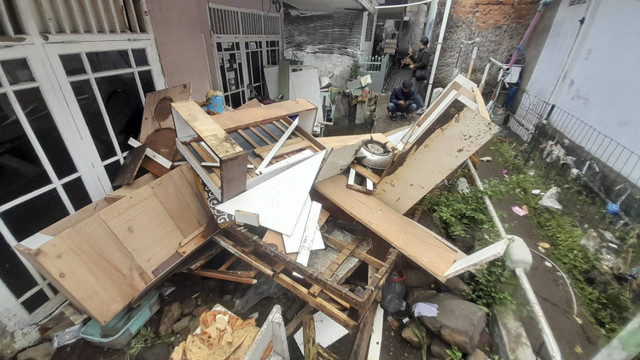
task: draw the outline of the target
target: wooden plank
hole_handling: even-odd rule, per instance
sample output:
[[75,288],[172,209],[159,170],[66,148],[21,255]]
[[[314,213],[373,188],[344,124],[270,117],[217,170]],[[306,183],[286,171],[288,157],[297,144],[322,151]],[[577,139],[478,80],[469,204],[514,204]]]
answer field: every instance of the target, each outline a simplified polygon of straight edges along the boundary
[[339,147],[335,147],[331,149],[318,174],[316,181],[320,181],[339,174],[343,172],[354,160],[361,146],[360,142]]
[[460,114],[432,134],[409,155],[401,166],[394,172],[384,177],[377,185],[373,195],[398,212],[405,213],[417,202],[421,199],[449,174],[488,141],[499,131],[499,127],[469,108],[465,108]]
[[[303,139],[298,137],[298,138],[289,139],[285,141],[276,154],[276,156],[280,156],[292,153],[303,149],[310,145]],[[263,158],[264,159],[273,148],[275,146],[272,144],[260,147],[259,147],[254,150],[255,154]]]
[[[372,266],[377,269],[383,268],[384,264],[385,263],[367,253],[358,249],[353,249],[352,255]],[[341,251],[345,249],[348,245],[342,241],[329,235],[325,235],[324,239],[327,243]]]
[[505,239],[484,248],[456,262],[451,266],[445,275],[449,277],[455,276],[483,265],[503,255],[506,249],[509,244],[509,240]]
[[[200,108],[195,101],[172,102],[171,106],[175,111],[202,139],[217,156],[222,160],[233,158],[244,152],[244,151],[227,133],[223,128]],[[234,114],[235,112],[227,114]],[[247,111],[254,109],[248,109]]]
[[365,360],[368,355],[370,338],[373,330],[373,323],[375,315],[377,308],[376,306],[371,306],[370,309],[366,309],[363,317],[360,322],[360,325],[358,329],[356,339],[352,348],[351,354],[349,360]]
[[320,214],[322,207],[320,203],[313,201],[311,202],[310,211],[308,217],[304,226],[304,233],[300,242],[299,245],[298,255],[296,261],[301,264],[305,266],[308,264],[309,257],[314,243],[314,239],[319,231],[317,225]]
[[261,128],[270,136],[275,140],[279,139],[279,137],[266,127],[266,126],[262,124],[258,126]]
[[303,335],[304,351],[304,355],[306,360],[318,360],[318,345],[316,342],[316,336],[314,319],[312,315],[308,315],[303,318]]
[[151,277],[143,269],[102,219],[98,216],[94,215],[81,222],[40,247],[36,256],[32,256],[21,248],[16,248],[68,298],[87,311],[90,316],[104,324],[110,320],[121,310],[151,281]]
[[274,142],[274,141],[265,136],[257,130],[256,129],[255,127],[252,127],[248,129],[251,131],[257,136],[262,139],[265,143],[270,144]]
[[296,119],[287,130],[283,135],[276,143],[266,156],[260,165],[255,171],[256,174],[259,175],[263,172],[271,160],[276,155],[279,150],[284,144],[287,139],[295,129],[298,124],[298,120]]
[[481,92],[478,87],[474,87],[473,90],[478,108],[479,113],[487,120],[491,120],[483,98]]
[[381,177],[370,170],[361,165],[357,163],[354,162],[349,166],[353,169],[359,174],[366,178],[370,180],[375,184],[377,184],[381,179]]
[[114,186],[121,186],[132,183],[138,171],[145,156],[145,152],[147,148],[146,144],[141,146],[133,149],[131,149],[128,153],[112,184]]
[[337,148],[351,145],[356,144],[362,144],[364,141],[372,139],[380,142],[384,144],[389,141],[384,134],[380,133],[372,133],[374,134],[352,135],[341,136],[325,137],[317,138],[318,141],[323,145],[328,148]]
[[244,109],[211,116],[211,118],[227,132],[232,132],[241,129],[268,123],[280,118],[298,114],[309,111],[316,111],[316,106],[304,99],[297,99],[299,100],[284,101],[260,107]]
[[[217,163],[219,163],[210,153],[203,148],[199,141],[193,141],[189,143],[191,146],[202,159],[206,162]],[[187,149],[189,149],[188,146]]]
[[153,270],[165,260],[176,252],[180,243],[184,238],[177,226],[173,223],[172,219],[149,186],[146,186],[101,211],[99,215],[123,244],[131,253],[141,267],[153,278]]
[[246,189],[248,154],[247,152],[242,152],[233,157],[222,159],[221,157],[220,177],[221,185],[222,197],[221,201],[228,201],[239,194],[243,193]]
[[234,110],[234,111],[252,108],[259,108],[263,106],[257,99],[252,99]]
[[250,145],[254,147],[254,149],[260,147],[251,137],[246,134],[244,130],[240,129],[239,128],[236,132],[247,141]]
[[191,84],[187,83],[156,91],[146,94],[143,116],[141,127],[140,135],[138,139],[141,143],[145,143],[148,136],[157,130],[163,128],[175,128],[170,106],[171,102],[189,100],[191,93]]
[[437,278],[444,281],[444,274],[457,258],[459,250],[432,232],[410,219],[403,216],[373,196],[352,191],[346,188],[347,177],[339,175],[315,184],[315,188],[330,201],[337,205],[351,216],[374,232]]
[[369,346],[369,350],[367,358],[369,360],[379,360],[380,356],[382,342],[383,324],[384,312],[378,303],[376,310],[373,322],[372,334],[370,339]]
[[197,270],[193,272],[193,274],[204,277],[229,281],[235,282],[252,285],[257,283],[257,280],[255,278],[238,275],[232,274],[227,272],[215,270],[210,270],[200,269],[202,270]]

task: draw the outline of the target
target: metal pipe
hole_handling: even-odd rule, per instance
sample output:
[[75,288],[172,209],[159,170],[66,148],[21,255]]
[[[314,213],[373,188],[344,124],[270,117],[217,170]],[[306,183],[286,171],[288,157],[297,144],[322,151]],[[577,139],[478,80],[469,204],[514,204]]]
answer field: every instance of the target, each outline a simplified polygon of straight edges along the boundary
[[[502,240],[507,237],[506,232],[498,217],[497,213],[490,200],[487,195],[483,195],[483,199],[493,221],[500,234]],[[484,192],[484,188],[480,179],[471,161],[468,158],[466,161],[467,167],[469,167],[471,173],[478,188],[481,192]]]
[[451,7],[452,0],[447,0],[445,6],[442,23],[437,44],[434,59],[432,66],[431,73],[427,90],[425,96],[425,104],[429,104],[429,102],[431,95],[431,91],[433,86],[433,82],[441,49],[448,19]]
[[520,50],[525,45],[541,15],[544,8],[550,1],[548,0],[541,0],[535,15],[527,30],[520,43],[516,48],[514,53],[509,63],[508,68],[512,68],[519,54]]
[[595,356],[592,360],[608,360],[612,359],[621,360],[630,360],[640,352],[640,344],[637,340],[640,333],[640,312],[631,321],[616,337]]
[[546,346],[550,354],[551,359],[558,360],[562,359],[561,353],[559,348],[538,301],[524,270],[520,268],[513,269],[514,270],[523,289],[533,311],[535,315]]
[[374,8],[379,9],[396,8],[413,6],[414,5],[426,4],[431,2],[434,0],[426,0],[422,1],[416,2],[411,3],[398,5],[381,6],[377,6]]

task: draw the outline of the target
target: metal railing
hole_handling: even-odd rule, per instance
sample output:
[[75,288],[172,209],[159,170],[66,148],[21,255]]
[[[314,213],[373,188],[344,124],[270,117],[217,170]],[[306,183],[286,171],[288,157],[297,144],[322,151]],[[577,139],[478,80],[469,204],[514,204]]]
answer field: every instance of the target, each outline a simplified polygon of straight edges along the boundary
[[636,153],[609,136],[596,129],[568,111],[541,98],[525,91],[516,112],[508,124],[509,128],[520,136],[525,141],[531,140],[537,126],[544,120],[556,131],[586,151],[592,156],[598,159],[615,171],[614,180],[616,182],[620,176],[637,185],[640,185],[640,156]]
[[387,54],[383,56],[375,56],[363,57],[359,60],[360,68],[360,73],[367,74],[371,75],[372,83],[370,86],[371,90],[377,92],[381,92],[383,88],[384,84],[390,64],[389,55]]
[[364,72],[378,72],[382,71],[383,67],[383,62],[388,59],[388,55],[383,56],[373,56],[363,57],[360,61],[361,66],[360,70]]

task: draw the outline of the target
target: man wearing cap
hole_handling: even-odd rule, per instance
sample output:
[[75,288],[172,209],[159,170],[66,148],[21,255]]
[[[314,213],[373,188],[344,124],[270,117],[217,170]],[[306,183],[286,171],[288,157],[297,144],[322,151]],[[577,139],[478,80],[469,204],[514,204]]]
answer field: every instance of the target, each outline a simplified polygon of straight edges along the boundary
[[389,114],[392,120],[396,119],[397,112],[401,112],[401,119],[406,120],[408,114],[416,111],[417,107],[414,98],[415,92],[412,88],[412,84],[411,80],[405,80],[402,85],[397,87],[391,92],[390,103],[387,108]]

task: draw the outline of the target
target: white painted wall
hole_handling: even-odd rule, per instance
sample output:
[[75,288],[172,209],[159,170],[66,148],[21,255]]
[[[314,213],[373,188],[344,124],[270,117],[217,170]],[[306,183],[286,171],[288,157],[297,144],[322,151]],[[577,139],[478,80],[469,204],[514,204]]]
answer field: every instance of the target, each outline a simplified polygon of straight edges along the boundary
[[[640,54],[640,49],[637,45],[640,32],[640,0],[619,0],[608,2],[589,0],[590,4],[568,6],[569,0],[563,0],[543,51],[526,90],[555,104],[634,152],[640,155],[640,142],[636,140],[640,131],[640,122],[635,107],[638,102],[638,85],[640,81],[640,71],[637,65]],[[616,163],[618,156],[613,146],[608,149],[604,145],[599,149],[593,149],[593,154],[633,181],[640,175],[640,170],[630,173],[635,160],[625,165],[622,161]],[[578,21],[584,14],[589,6],[585,24],[571,52],[579,26]],[[583,140],[582,146],[589,147],[591,142],[603,140],[594,138]],[[625,159],[629,152],[624,152],[620,158]],[[566,62],[565,72],[561,73]]]

